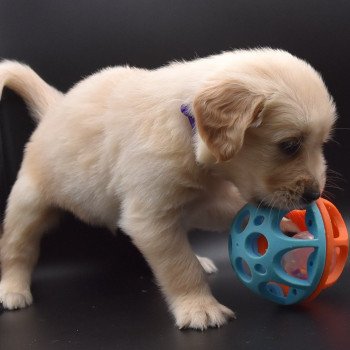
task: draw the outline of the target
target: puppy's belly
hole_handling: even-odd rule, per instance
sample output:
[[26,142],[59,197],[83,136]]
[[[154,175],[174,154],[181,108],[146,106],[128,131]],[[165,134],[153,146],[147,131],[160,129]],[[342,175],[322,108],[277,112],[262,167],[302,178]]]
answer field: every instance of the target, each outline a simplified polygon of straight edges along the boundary
[[79,200],[77,200],[71,196],[69,198],[58,195],[58,206],[68,210],[84,222],[93,225],[106,227],[113,231],[116,229],[119,218],[119,212],[120,208],[117,200],[111,200],[108,198],[98,198],[92,193],[87,193],[85,188],[83,196],[80,192]]

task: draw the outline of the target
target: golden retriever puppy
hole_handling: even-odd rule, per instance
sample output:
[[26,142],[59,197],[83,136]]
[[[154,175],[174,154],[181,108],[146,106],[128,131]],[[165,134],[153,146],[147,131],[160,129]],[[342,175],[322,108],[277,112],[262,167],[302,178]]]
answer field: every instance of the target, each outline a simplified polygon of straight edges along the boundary
[[[222,325],[235,314],[213,298],[204,273],[214,271],[216,266],[208,259],[195,256],[187,239],[187,232],[194,227],[211,230],[227,230],[237,210],[247,201],[289,209],[303,206],[319,197],[325,185],[325,162],[321,147],[328,138],[335,119],[335,107],[321,77],[309,64],[282,50],[257,49],[228,52],[188,62],[176,62],[155,70],[121,67],[107,68],[84,79],[64,95],[48,85],[28,67],[17,62],[5,61],[0,64],[0,88],[8,86],[24,98],[39,124],[27,144],[22,165],[8,201],[1,244],[1,268],[0,299],[6,309],[17,309],[31,304],[30,279],[38,254],[40,238],[57,220],[59,209],[69,210],[86,223],[105,226],[113,231],[118,226],[128,234],[151,266],[179,328],[205,329]],[[190,118],[194,118],[194,129],[180,109]]]

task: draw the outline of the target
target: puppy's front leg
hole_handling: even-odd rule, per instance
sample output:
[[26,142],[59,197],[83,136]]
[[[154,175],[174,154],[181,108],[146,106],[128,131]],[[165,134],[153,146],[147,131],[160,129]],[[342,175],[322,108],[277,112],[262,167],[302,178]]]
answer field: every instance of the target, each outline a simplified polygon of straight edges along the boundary
[[186,233],[179,225],[180,221],[177,213],[171,212],[163,213],[146,210],[138,206],[124,210],[120,227],[130,235],[134,243],[143,254],[150,265],[165,296],[179,328],[191,328],[203,330],[209,327],[218,327],[224,324],[230,318],[234,317],[234,313],[226,307],[220,304],[212,295],[206,280],[205,274],[188,241]]

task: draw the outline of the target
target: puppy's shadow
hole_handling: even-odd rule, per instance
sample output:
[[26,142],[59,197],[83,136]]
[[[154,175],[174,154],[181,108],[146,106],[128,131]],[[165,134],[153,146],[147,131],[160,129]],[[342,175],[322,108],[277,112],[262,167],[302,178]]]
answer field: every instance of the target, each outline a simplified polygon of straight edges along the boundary
[[34,275],[33,283],[33,287],[37,286],[39,279],[44,285],[46,279],[50,279],[51,281],[64,279],[71,281],[85,279],[85,284],[89,283],[103,285],[109,289],[118,284],[118,289],[124,288],[131,288],[134,283],[138,284],[139,280],[149,281],[153,285],[153,277],[151,271],[142,255],[132,243],[129,237],[120,230],[114,233],[105,229],[89,226],[81,222],[69,214],[65,214],[62,219],[60,225],[54,230],[46,235],[43,239],[41,245],[40,259]]

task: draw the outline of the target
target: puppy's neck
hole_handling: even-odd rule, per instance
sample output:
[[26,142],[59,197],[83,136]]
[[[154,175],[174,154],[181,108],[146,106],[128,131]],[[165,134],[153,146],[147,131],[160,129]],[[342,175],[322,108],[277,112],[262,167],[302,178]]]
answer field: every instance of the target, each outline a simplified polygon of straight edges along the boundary
[[190,105],[186,104],[182,104],[180,109],[183,115],[188,118],[189,123],[190,123],[192,130],[195,130],[195,119],[191,110],[191,109]]
[[182,104],[180,108],[182,113],[188,120],[193,132],[194,136],[195,152],[196,160],[199,164],[204,165],[211,165],[215,163],[216,159],[210,151],[205,143],[200,136],[196,127],[195,117],[194,116],[190,104]]

